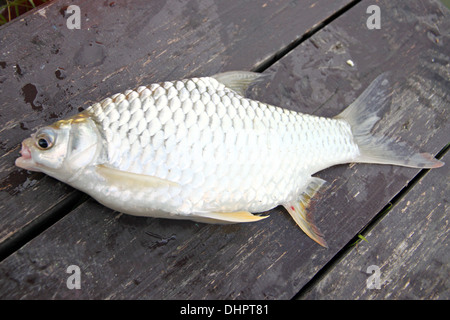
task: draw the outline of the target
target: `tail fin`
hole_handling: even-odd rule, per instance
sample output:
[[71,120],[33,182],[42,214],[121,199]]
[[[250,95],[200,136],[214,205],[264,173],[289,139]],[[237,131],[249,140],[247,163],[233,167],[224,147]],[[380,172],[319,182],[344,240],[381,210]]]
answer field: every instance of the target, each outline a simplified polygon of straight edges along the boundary
[[414,150],[403,143],[398,143],[385,137],[377,137],[372,135],[370,131],[380,118],[377,114],[390,102],[390,95],[389,91],[390,87],[388,79],[388,73],[383,73],[376,78],[369,86],[351,105],[334,118],[343,119],[351,125],[353,136],[360,149],[360,155],[354,162],[389,164],[419,168],[435,168],[443,166],[444,163],[435,159],[431,154],[425,153],[418,153]]

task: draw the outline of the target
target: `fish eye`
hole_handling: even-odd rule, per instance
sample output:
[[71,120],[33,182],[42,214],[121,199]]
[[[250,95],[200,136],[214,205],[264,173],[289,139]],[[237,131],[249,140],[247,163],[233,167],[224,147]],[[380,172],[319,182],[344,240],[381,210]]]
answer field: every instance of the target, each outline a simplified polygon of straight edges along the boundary
[[49,146],[49,142],[44,138],[40,138],[38,141],[38,143],[39,147],[43,149],[47,149]]
[[42,130],[36,134],[36,145],[39,149],[43,150],[47,150],[51,148],[54,144],[55,139],[55,135],[53,131],[47,130]]

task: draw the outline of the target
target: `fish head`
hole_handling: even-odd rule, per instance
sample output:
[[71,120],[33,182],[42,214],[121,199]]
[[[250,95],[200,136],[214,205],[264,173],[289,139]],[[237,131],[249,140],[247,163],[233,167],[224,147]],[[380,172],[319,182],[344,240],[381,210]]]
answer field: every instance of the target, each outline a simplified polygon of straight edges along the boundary
[[43,172],[57,179],[65,182],[69,179],[81,169],[94,162],[99,153],[99,134],[95,124],[90,118],[82,117],[74,117],[66,120],[61,120],[49,126],[43,127],[22,142],[21,157],[17,158],[15,162],[16,166],[31,171]]

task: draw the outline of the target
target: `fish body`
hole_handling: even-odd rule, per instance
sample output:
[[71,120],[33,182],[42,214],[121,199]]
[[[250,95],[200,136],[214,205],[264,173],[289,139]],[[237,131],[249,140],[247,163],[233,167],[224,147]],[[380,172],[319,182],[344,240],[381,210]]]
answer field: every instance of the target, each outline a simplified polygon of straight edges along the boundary
[[325,182],[311,175],[328,167],[349,162],[363,162],[384,163],[420,167],[437,167],[443,164],[427,154],[418,154],[384,139],[371,137],[370,130],[379,118],[376,113],[386,101],[388,82],[385,76],[379,76],[350,107],[334,118],[318,117],[284,109],[247,98],[244,93],[247,86],[261,75],[249,72],[229,72],[210,77],[204,77],[158,83],[117,94],[94,104],[80,114],[43,128],[22,143],[22,157],[16,160],[16,165],[29,170],[41,171],[90,195],[104,205],[118,211],[134,215],[195,220],[195,221],[227,223],[256,221],[266,217],[252,214],[267,211],[282,204],[303,230],[318,243],[325,245],[325,241],[306,211],[309,201]]

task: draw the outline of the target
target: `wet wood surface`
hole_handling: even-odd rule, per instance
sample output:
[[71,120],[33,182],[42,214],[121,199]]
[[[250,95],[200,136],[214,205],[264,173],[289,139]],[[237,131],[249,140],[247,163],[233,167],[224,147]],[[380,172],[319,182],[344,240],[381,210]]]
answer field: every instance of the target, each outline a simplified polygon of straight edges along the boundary
[[20,149],[20,142],[38,128],[64,117],[75,114],[86,108],[91,104],[115,93],[144,84],[194,76],[211,75],[224,70],[249,70],[268,60],[283,48],[298,39],[314,25],[319,24],[351,1],[346,0],[336,1],[331,5],[324,1],[310,0],[299,3],[282,1],[271,1],[263,3],[249,2],[244,5],[239,1],[216,2],[211,0],[178,2],[157,0],[149,4],[147,0],[135,1],[86,1],[77,2],[81,12],[81,29],[68,30],[66,23],[69,16],[65,11],[72,1],[54,1],[40,10],[2,27],[0,33],[0,82],[1,138],[0,147],[3,153],[0,159],[1,176],[0,195],[0,211],[4,213],[1,218],[0,243],[5,242],[25,228],[44,220],[49,215],[60,215],[55,205],[77,202],[81,195],[69,187],[40,173],[30,173],[13,166]]
[[[105,96],[140,84],[236,69],[251,70],[268,60],[275,62],[265,71],[267,80],[252,89],[251,96],[265,102],[306,113],[333,116],[350,104],[379,73],[391,71],[393,103],[375,129],[380,134],[398,138],[425,151],[436,154],[447,145],[450,131],[447,112],[449,104],[449,11],[437,1],[377,1],[381,11],[381,29],[371,30],[366,27],[368,1],[361,1],[332,20],[326,20],[349,2],[302,1],[292,2],[233,2],[224,8],[214,1],[163,2],[150,8],[143,2],[97,6],[79,1],[83,15],[82,30],[65,30],[64,8],[69,2],[57,1],[1,29],[2,52],[0,62],[2,140],[0,204],[2,213],[0,234],[4,248],[30,225],[59,213],[63,217],[0,261],[0,297],[18,299],[59,299],[74,298],[109,299],[291,299],[308,286],[308,293],[299,294],[304,298],[374,298],[364,293],[367,274],[357,280],[345,280],[333,275],[333,269],[340,270],[337,262],[321,279],[311,282],[384,207],[419,173],[418,169],[362,164],[337,166],[316,174],[330,185],[313,207],[317,223],[327,239],[329,249],[321,248],[303,234],[282,207],[271,210],[269,219],[257,223],[237,225],[209,225],[183,221],[134,217],[115,212],[46,176],[27,172],[14,167],[20,142],[36,128],[63,116],[75,113]],[[424,241],[417,259],[425,261],[428,253],[445,252],[440,262],[447,263],[448,226],[440,228],[441,243],[428,237],[409,237],[394,212],[402,212],[403,203],[399,202],[384,219],[393,219],[366,245],[378,259],[373,264],[385,265],[396,244],[406,241],[408,245]],[[440,168],[421,175],[419,182],[405,191],[405,198],[426,192],[426,197],[414,211],[407,212],[411,224],[420,226],[427,212],[448,212],[444,191],[421,190],[438,179],[445,185],[449,172]],[[68,290],[66,269],[71,265],[79,266],[81,273],[81,289]],[[448,298],[448,291],[432,282],[429,288],[438,288],[436,295],[413,293],[416,298]],[[382,297],[399,298],[400,285],[385,282]],[[407,267],[402,281],[407,281],[409,274],[426,287],[428,276]],[[297,46],[290,46],[324,20],[326,25]],[[30,30],[27,41],[15,42],[14,30]],[[369,258],[356,256],[351,265],[365,269]],[[335,283],[341,287],[334,296],[322,288]],[[286,47],[292,49],[287,55],[269,59]],[[439,210],[431,211],[427,203],[433,203]],[[398,233],[389,235],[391,225]],[[440,246],[429,252],[425,248]]]

